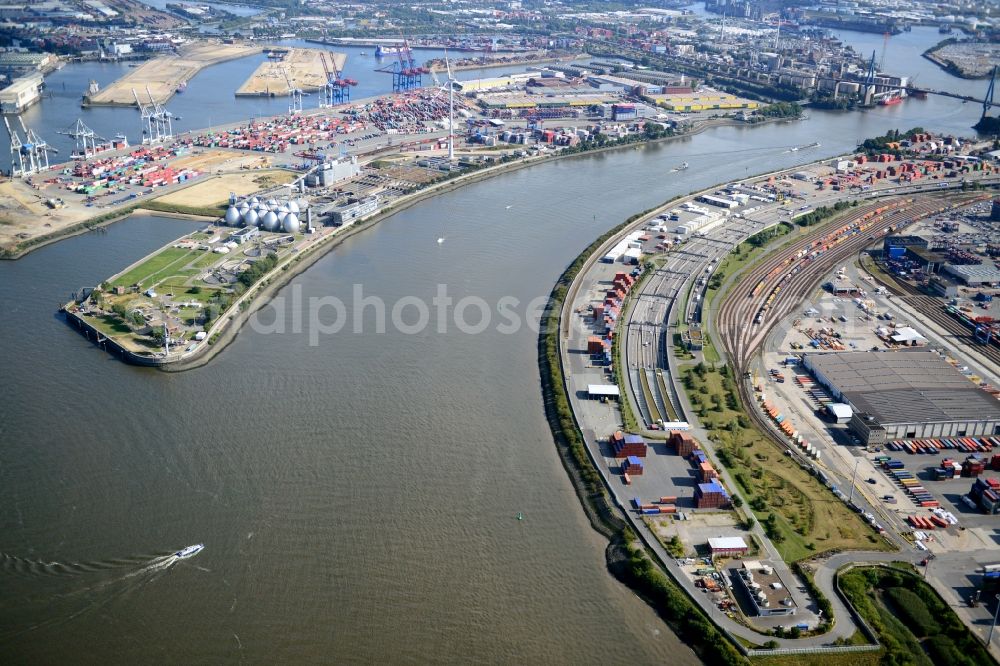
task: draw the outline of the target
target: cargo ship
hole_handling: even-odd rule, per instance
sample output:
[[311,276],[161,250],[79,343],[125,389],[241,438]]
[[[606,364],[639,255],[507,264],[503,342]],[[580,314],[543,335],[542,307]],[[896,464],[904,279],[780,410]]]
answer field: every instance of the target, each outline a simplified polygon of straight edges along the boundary
[[395,55],[397,53],[401,50],[399,46],[388,46],[376,45],[375,50],[375,56],[380,58],[391,55]]
[[879,101],[879,105],[884,106],[889,106],[898,104],[902,102],[902,98],[896,94],[892,96],[886,97]]

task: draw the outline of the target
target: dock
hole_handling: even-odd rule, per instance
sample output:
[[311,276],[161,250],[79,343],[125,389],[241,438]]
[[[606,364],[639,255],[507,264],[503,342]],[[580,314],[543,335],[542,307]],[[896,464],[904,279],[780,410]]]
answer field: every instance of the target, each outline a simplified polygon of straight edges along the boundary
[[[160,56],[146,62],[98,92],[84,97],[83,106],[135,106],[134,89],[145,103],[149,103],[148,96],[152,96],[154,103],[163,104],[176,93],[178,86],[186,83],[205,67],[261,52],[261,46],[213,43],[209,42],[187,45],[181,48],[176,55]],[[149,95],[145,94],[148,87]]]
[[[297,88],[306,92],[318,91],[328,80],[321,58],[323,50],[310,48],[283,48],[271,50],[271,57],[257,68],[235,93],[236,96],[264,97],[287,96],[291,88]],[[346,54],[327,51],[327,62],[332,55],[337,71],[343,70],[347,58]]]

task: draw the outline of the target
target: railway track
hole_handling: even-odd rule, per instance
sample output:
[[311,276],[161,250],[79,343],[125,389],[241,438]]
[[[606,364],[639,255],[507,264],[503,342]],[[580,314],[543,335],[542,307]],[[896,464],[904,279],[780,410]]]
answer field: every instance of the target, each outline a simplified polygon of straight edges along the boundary
[[[845,217],[829,223],[771,256],[748,273],[724,295],[718,318],[717,327],[734,371],[741,377],[745,375],[754,356],[772,329],[802,302],[832,269],[848,257],[861,251],[890,228],[898,228],[956,205],[964,205],[977,197],[965,195],[949,206],[936,197],[919,196],[896,203],[895,207],[868,218],[873,223],[859,233],[851,233],[818,256],[793,268],[796,258],[802,259],[804,250],[810,249],[818,238],[829,237],[829,229],[842,229],[858,223],[881,206],[860,206]],[[811,469],[812,463],[797,450],[786,446],[786,437],[754,406],[755,398],[751,381],[737,381],[738,392],[750,419],[780,447],[790,451],[802,468]],[[760,309],[780,283],[782,287],[765,311]],[[759,312],[763,315],[758,319],[754,314]]]
[[895,284],[883,283],[896,297],[900,298],[930,320],[952,335],[957,343],[973,348],[978,353],[1000,368],[1000,349],[991,345],[982,344],[976,341],[974,331],[961,323],[947,313],[939,301],[933,297],[925,294],[915,287],[905,282],[899,282]]
[[[892,203],[893,208],[873,204],[859,207],[848,214],[783,248],[743,276],[727,293],[720,308],[717,327],[734,369],[741,373],[745,372],[753,355],[773,328],[799,304],[834,266],[861,250],[890,229],[897,229],[915,220],[941,212],[950,206],[937,197],[920,196]],[[961,201],[950,205],[963,205],[976,196],[961,197]],[[824,251],[814,257],[811,253],[819,247]],[[843,233],[832,238],[831,230]]]

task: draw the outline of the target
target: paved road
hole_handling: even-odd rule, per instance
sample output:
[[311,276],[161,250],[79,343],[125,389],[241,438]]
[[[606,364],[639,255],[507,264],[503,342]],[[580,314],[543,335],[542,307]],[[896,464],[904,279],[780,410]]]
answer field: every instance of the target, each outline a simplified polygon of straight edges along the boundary
[[[696,276],[704,276],[704,267],[728,252],[736,241],[785,217],[775,204],[744,220],[730,219],[704,238],[697,237],[675,253],[644,284],[625,314],[626,344],[620,345],[622,356],[620,367],[627,373],[630,398],[648,420],[650,413],[636,370],[665,371],[670,378],[666,389],[675,395],[662,395],[655,383],[649,389],[660,393],[657,407],[671,401],[681,407],[681,414],[693,414],[684,391],[679,387],[670,350],[669,323],[671,309]],[[586,337],[592,332],[583,325],[580,314],[619,268],[594,262],[610,245],[659,214],[661,209],[638,221],[598,250],[581,272],[564,306],[561,353],[567,391],[593,460],[604,460],[601,442],[623,422],[617,405],[600,403],[586,399],[586,384],[610,381],[603,368],[591,365],[586,351]],[[905,550],[895,553],[873,552],[848,552],[820,561],[815,581],[833,607],[836,624],[826,635],[801,639],[776,639],[781,647],[809,647],[829,644],[839,638],[849,638],[858,628],[832,586],[836,569],[848,562],[918,561],[923,557],[892,530],[890,539]],[[629,491],[612,481],[610,467],[597,464],[618,505],[640,535],[674,577],[713,620],[728,632],[759,644],[768,639],[722,614],[706,595],[697,590],[645,523],[628,508]],[[783,580],[795,579],[771,542],[756,523],[753,529]],[[789,589],[800,610],[794,621],[818,622],[815,605],[794,587]],[[855,495],[855,502],[864,511],[881,512],[862,492]],[[692,434],[711,450],[708,433],[692,423]],[[811,201],[813,206],[851,195],[843,193]],[[931,189],[923,185],[892,188],[898,193]],[[725,468],[719,471],[728,488],[737,489]]]

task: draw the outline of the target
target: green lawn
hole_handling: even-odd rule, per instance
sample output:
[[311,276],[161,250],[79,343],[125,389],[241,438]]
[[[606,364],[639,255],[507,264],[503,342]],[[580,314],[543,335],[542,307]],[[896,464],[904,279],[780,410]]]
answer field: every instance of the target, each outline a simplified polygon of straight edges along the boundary
[[116,336],[129,333],[131,329],[127,326],[115,315],[99,315],[97,316],[85,317],[88,322],[101,332],[110,337]]
[[174,302],[185,301],[196,301],[203,304],[207,304],[213,297],[217,293],[221,291],[219,288],[202,285],[197,285],[197,290],[194,286],[188,285],[181,281],[175,281],[172,279],[164,282],[160,285],[161,291],[174,293]]
[[195,261],[190,264],[192,268],[203,269],[210,267],[220,261],[223,257],[229,255],[222,255],[209,251],[196,251],[201,253],[202,256],[198,257]]
[[111,286],[123,286],[127,287],[137,283],[144,289],[154,282],[151,278],[170,270],[183,268],[192,254],[192,250],[168,247],[114,280]]
[[790,562],[806,559],[821,552],[837,549],[884,549],[888,546],[852,511],[815,478],[796,463],[754,426],[744,413],[737,397],[735,379],[717,370],[706,369],[702,377],[695,366],[686,366],[679,372],[699,421],[709,433],[718,453],[719,463],[728,468],[758,520],[766,527],[784,559]]

